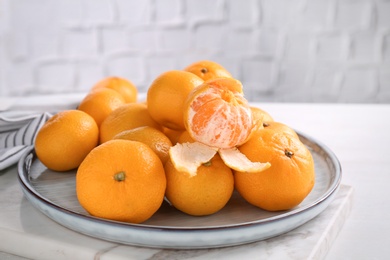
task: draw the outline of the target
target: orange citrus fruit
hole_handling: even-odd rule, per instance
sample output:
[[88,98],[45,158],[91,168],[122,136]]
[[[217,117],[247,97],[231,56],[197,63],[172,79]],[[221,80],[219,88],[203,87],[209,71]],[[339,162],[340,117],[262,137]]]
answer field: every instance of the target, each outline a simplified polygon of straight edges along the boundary
[[199,167],[195,176],[191,176],[185,172],[180,172],[175,168],[170,160],[166,163],[165,168],[167,183],[166,196],[173,206],[179,210],[190,215],[198,216],[209,215],[215,213],[224,207],[229,200],[233,192],[234,186],[234,180],[232,172],[224,163],[217,153],[211,160]]
[[100,143],[102,143],[112,139],[116,135],[123,131],[128,130],[142,126],[150,126],[155,128],[159,130],[162,130],[160,125],[155,121],[151,117],[147,108],[146,104],[142,103],[127,103],[117,109],[110,114],[102,123],[100,127]]
[[171,140],[172,144],[176,144],[179,137],[183,131],[184,130],[174,130],[169,128],[163,127],[163,133]]
[[302,142],[288,134],[284,134],[277,131],[268,131],[263,129],[255,132],[249,141],[238,148],[244,154],[252,161],[266,161],[271,163],[271,167],[261,172],[249,173],[245,172],[235,171],[234,175],[235,179],[235,187],[242,197],[251,204],[266,210],[271,211],[288,210],[300,204],[313,188],[315,180],[314,164],[312,156],[310,152]]
[[192,143],[196,141],[190,136],[190,135],[188,131],[183,131],[179,136],[177,140],[178,143],[185,143],[187,142]]
[[158,130],[152,127],[148,126],[142,126],[132,129],[123,131],[114,136],[113,139],[122,139],[141,142],[149,146],[159,157],[164,165],[169,158],[169,150],[172,145],[171,141],[165,134]]
[[97,83],[92,87],[91,91],[93,91],[97,89],[106,88],[112,89],[116,91],[121,94],[124,99],[126,103],[135,102],[137,101],[137,97],[138,93],[136,86],[131,82],[128,80],[124,78],[118,77],[109,77],[102,80]]
[[102,88],[88,93],[84,98],[79,105],[78,109],[87,113],[92,116],[95,120],[98,126],[99,126],[108,115],[117,108],[125,104],[125,100],[117,91],[107,88]]
[[206,81],[212,79],[218,78],[225,77],[231,78],[232,76],[223,66],[215,62],[207,60],[203,60],[191,64],[184,69],[184,70],[192,73],[198,76],[204,80]]
[[263,130],[267,131],[278,132],[285,134],[288,134],[295,138],[299,139],[299,137],[298,135],[293,129],[286,125],[280,122],[273,121],[269,121],[267,122],[263,122]]
[[208,81],[197,87],[190,93],[184,107],[184,121],[186,129],[194,140],[213,147],[224,148],[232,148],[245,142],[252,131],[253,125],[252,115],[250,107],[242,92],[242,85],[238,80],[231,78],[220,78]]
[[40,129],[35,140],[35,149],[38,159],[48,168],[57,171],[67,171],[78,167],[83,160],[92,149],[97,146],[99,134],[98,126],[92,117],[83,111],[75,110],[66,110],[56,114],[47,121]]
[[173,71],[168,71],[162,74],[155,79],[150,86],[147,93],[147,101],[149,113],[153,119],[163,126],[175,130],[185,130],[183,119],[183,105],[188,95],[192,89],[203,83],[203,80],[197,76],[189,72],[184,71],[172,70]]
[[201,85],[193,89],[189,95],[184,105],[184,121],[187,132],[195,142],[176,143],[170,150],[170,155],[173,165],[180,171],[185,171],[191,175],[196,175],[197,168],[203,163],[208,162],[217,152],[227,166],[233,169],[242,171],[253,172],[264,170],[271,165],[267,162],[263,163],[259,162],[252,162],[235,147],[247,141],[253,131],[259,128],[258,124],[254,124],[250,107],[242,92],[242,85],[238,80],[231,78],[220,78],[207,81]]
[[89,213],[94,216],[119,221],[124,221],[134,223],[141,223],[147,220],[158,210],[162,203],[166,187],[166,180],[163,166],[157,155],[146,145],[140,142],[124,140],[112,140],[97,147],[90,152],[81,164],[77,171],[76,178],[76,187],[77,197],[82,207]]
[[251,106],[252,113],[254,120],[260,120],[262,122],[273,122],[274,120],[270,114],[266,111],[257,107],[255,107]]

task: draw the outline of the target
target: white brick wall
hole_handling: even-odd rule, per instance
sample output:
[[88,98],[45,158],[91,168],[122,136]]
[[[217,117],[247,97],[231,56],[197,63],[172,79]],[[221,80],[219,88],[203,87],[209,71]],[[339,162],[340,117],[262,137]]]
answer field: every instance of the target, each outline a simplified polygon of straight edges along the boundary
[[243,82],[248,99],[269,102],[277,101],[288,102],[327,102],[390,103],[390,0],[229,0],[142,0],[0,0],[0,96],[6,96],[39,93],[85,92],[96,82],[102,78],[111,75],[126,77],[138,86],[141,91],[146,91],[153,79],[166,70],[183,68],[190,63],[202,59],[210,59],[221,63],[237,78]]

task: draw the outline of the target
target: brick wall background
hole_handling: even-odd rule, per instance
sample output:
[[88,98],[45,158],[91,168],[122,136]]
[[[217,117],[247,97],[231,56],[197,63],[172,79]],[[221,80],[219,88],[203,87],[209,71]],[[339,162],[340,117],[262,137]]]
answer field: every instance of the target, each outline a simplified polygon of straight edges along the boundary
[[145,91],[154,78],[166,70],[183,68],[190,63],[202,59],[211,59],[224,65],[235,77],[243,82],[246,96],[250,100],[273,102],[327,102],[390,103],[390,0],[176,0],[57,0],[0,0],[0,95],[7,96],[41,93],[85,92],[97,81],[106,76],[115,75],[130,79],[141,91]]

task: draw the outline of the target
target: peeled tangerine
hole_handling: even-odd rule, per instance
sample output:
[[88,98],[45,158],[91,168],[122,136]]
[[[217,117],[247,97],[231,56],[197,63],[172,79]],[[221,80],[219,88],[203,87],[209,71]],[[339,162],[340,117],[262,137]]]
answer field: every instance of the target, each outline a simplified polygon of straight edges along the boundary
[[177,144],[170,149],[170,156],[175,167],[192,175],[196,175],[197,168],[204,163],[209,162],[218,151],[226,165],[235,170],[246,172],[258,172],[266,169],[270,167],[270,163],[252,162],[235,147],[247,141],[252,132],[261,122],[254,122],[251,109],[243,94],[242,85],[238,80],[231,78],[220,78],[207,81],[192,90],[187,99],[184,106],[184,123],[189,135],[197,142],[189,143]]

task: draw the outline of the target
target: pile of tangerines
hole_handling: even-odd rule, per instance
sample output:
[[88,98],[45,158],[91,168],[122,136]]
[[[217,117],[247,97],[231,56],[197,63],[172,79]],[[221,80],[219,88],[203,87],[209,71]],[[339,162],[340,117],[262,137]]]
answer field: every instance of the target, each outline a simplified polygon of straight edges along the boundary
[[127,78],[109,77],[97,83],[74,110],[61,111],[48,120],[39,131],[35,141],[35,150],[38,158],[48,168],[55,171],[68,171],[76,168],[76,195],[82,207],[92,215],[113,220],[140,223],[150,218],[159,208],[165,198],[178,210],[194,216],[211,215],[226,206],[235,188],[247,202],[264,210],[274,211],[291,209],[299,204],[310,193],[315,181],[314,164],[312,156],[293,129],[282,123],[274,121],[270,114],[260,108],[251,106],[244,97],[242,84],[220,65],[211,61],[198,61],[181,70],[168,71],[158,76],[149,86],[146,101],[137,101],[138,90]]

